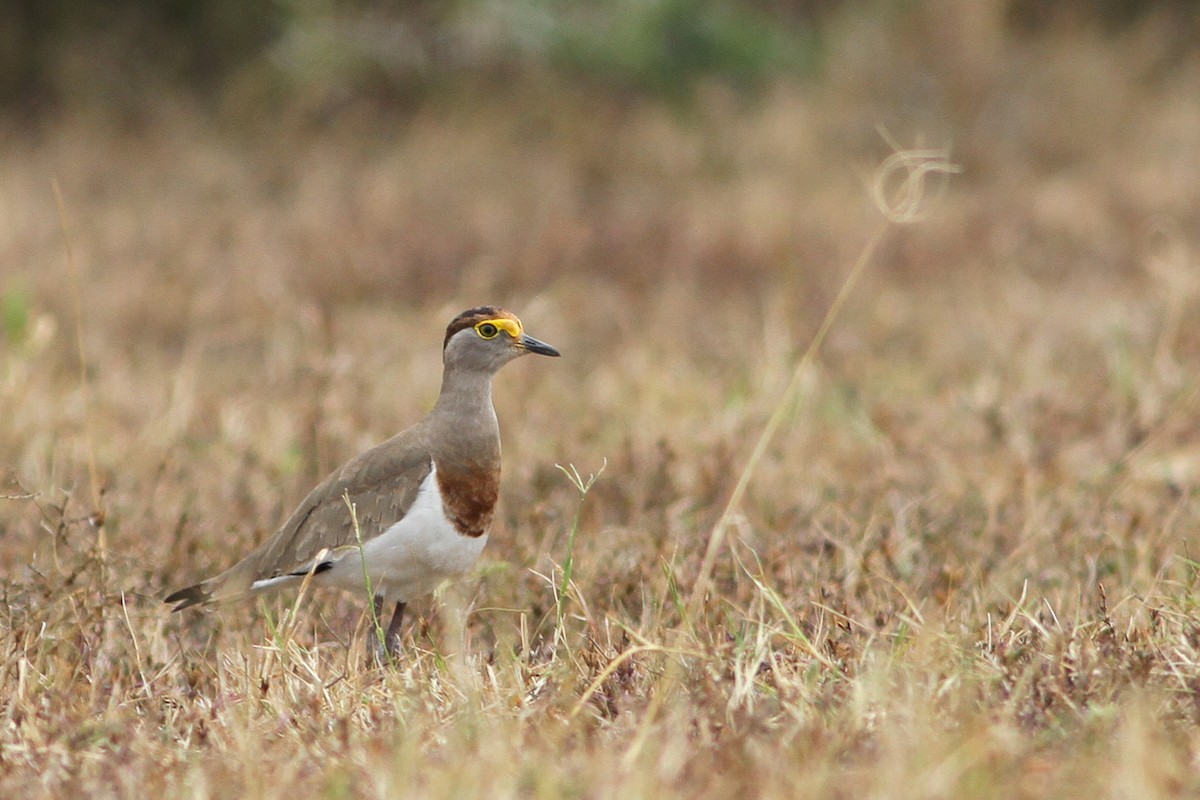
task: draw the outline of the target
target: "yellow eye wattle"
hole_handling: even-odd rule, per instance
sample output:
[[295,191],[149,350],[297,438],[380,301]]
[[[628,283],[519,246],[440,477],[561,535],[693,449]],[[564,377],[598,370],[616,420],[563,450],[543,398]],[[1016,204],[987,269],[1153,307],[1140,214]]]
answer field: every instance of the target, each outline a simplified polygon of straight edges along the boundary
[[501,331],[507,332],[513,339],[519,339],[522,334],[521,324],[516,320],[504,318],[485,320],[475,324],[475,331],[481,338],[489,340],[497,337]]

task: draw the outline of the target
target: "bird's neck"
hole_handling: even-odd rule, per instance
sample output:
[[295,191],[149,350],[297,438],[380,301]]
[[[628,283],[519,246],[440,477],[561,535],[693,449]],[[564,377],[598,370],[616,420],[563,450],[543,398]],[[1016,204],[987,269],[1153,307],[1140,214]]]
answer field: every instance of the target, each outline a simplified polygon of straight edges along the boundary
[[491,374],[485,372],[447,369],[444,374],[441,391],[429,418],[429,424],[439,429],[438,440],[447,443],[442,459],[450,461],[499,460],[499,430],[491,395]]
[[473,370],[447,369],[444,373],[440,392],[434,407],[434,413],[455,415],[462,419],[475,419],[484,412],[489,412],[486,416],[492,416],[491,383],[492,377],[490,373]]

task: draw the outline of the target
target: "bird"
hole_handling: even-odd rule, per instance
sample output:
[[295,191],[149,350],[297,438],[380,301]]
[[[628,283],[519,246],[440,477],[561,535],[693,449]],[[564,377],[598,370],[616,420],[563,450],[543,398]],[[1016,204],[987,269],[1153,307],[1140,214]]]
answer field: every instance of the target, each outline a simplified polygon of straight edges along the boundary
[[[499,493],[501,450],[499,427],[491,396],[492,377],[507,363],[527,354],[560,357],[558,349],[525,333],[518,316],[498,306],[484,305],[465,310],[453,318],[444,332],[442,386],[432,410],[419,422],[346,462],[313,488],[276,532],[233,566],[218,575],[165,596],[175,612],[191,607],[247,598],[297,585],[309,578],[314,587],[334,587],[355,592],[370,588],[376,623],[370,635],[377,658],[393,657],[400,652],[401,628],[407,603],[433,591],[445,580],[463,575],[474,565],[486,543]],[[390,603],[394,610],[381,643],[376,629]]]

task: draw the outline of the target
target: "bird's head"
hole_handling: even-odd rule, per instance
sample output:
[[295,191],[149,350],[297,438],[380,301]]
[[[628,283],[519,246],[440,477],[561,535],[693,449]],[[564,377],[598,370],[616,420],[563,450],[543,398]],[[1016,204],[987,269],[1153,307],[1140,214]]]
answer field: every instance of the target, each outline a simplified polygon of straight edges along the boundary
[[495,306],[481,306],[464,311],[456,316],[447,327],[444,343],[443,361],[448,366],[482,369],[493,372],[517,357],[531,353],[556,357],[560,355],[557,349],[524,333],[521,321],[511,312]]

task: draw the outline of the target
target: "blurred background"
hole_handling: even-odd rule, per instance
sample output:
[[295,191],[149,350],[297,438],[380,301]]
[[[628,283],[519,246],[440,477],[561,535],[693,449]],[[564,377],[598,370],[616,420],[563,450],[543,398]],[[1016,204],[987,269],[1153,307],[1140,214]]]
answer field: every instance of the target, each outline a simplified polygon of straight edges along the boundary
[[[215,193],[209,211],[220,217],[230,194],[255,193],[255,210],[284,203],[287,247],[311,255],[288,272],[314,282],[317,298],[389,295],[408,303],[434,288],[445,296],[470,288],[529,287],[579,274],[636,283],[667,273],[756,285],[799,263],[833,265],[840,245],[858,245],[808,206],[853,202],[853,197],[821,197],[827,184],[856,183],[889,148],[881,129],[902,146],[946,146],[966,169],[959,186],[987,186],[1003,206],[967,216],[962,242],[1020,245],[1045,225],[1062,227],[1039,248],[1010,253],[1030,268],[1054,272],[1070,267],[1055,251],[1070,239],[1105,268],[1128,268],[1142,230],[1112,187],[1076,183],[1090,167],[1134,173],[1145,165],[1127,150],[1147,141],[1188,154],[1200,11],[1186,0],[842,2],[838,0],[672,0],[357,2],[179,0],[93,4],[72,0],[15,0],[0,7],[0,140],[8,163],[46,158],[35,181],[57,174],[77,211],[83,194],[111,192],[124,204],[140,189],[162,198],[163,192]],[[1162,206],[1186,170],[1169,170],[1153,188]],[[46,191],[9,195],[11,221]],[[931,259],[895,254],[888,269],[916,268]],[[126,269],[131,253],[98,259],[97,269]],[[189,235],[231,236],[218,225],[187,226]],[[1043,203],[1025,179],[1052,177]],[[143,219],[137,227],[160,244],[166,234]],[[1031,202],[1058,217],[1030,221]],[[86,164],[69,162],[89,149],[104,154]],[[208,160],[189,144],[203,136]]]
[[[71,208],[103,192],[128,205],[137,193],[212,193],[207,212],[221,218],[235,197],[284,212],[272,231],[286,248],[310,256],[286,272],[313,286],[316,303],[351,295],[414,302],[426,292],[528,288],[581,275],[635,283],[668,274],[757,286],[795,264],[835,266],[840,247],[859,244],[821,217],[821,203],[845,203],[849,218],[863,172],[889,152],[881,128],[903,146],[947,146],[965,169],[959,187],[988,187],[998,207],[962,209],[961,244],[1001,246],[1030,269],[1053,272],[1071,266],[1057,251],[1071,239],[1099,266],[1128,269],[1144,227],[1128,214],[1132,192],[1153,192],[1162,211],[1189,172],[1175,168],[1114,188],[1086,183],[1118,169],[1131,179],[1154,156],[1190,155],[1200,11],[1186,0],[842,2],[838,0],[671,0],[356,2],[179,0],[93,4],[72,0],[15,0],[0,7],[0,143],[5,151],[10,225],[45,195],[46,176],[58,175]],[[126,270],[131,259],[158,257],[142,246],[96,259],[96,269]],[[185,228],[190,236],[238,237],[215,221]],[[920,269],[927,255],[897,253],[887,269]],[[136,227],[158,245],[170,234],[141,216]],[[1,254],[9,265],[28,261],[10,235]],[[206,282],[229,272],[204,256]],[[1031,176],[1052,178],[1043,198],[1026,180]],[[1020,249],[1048,225],[1044,247]]]
[[[855,61],[871,61],[911,92],[900,100],[929,116],[962,111],[958,103],[987,100],[986,80],[1019,67],[1013,49],[1089,36],[1105,36],[1116,46],[1122,38],[1142,36],[1156,52],[1151,67],[1161,72],[1178,65],[1195,43],[1196,4],[1185,0],[1064,0],[1054,3],[1014,0],[886,2],[835,0],[764,0],[736,3],[713,0],[514,0],[323,2],[312,0],[169,0],[159,3],[118,0],[101,9],[80,0],[12,0],[0,12],[3,41],[0,97],[8,111],[38,119],[53,111],[86,108],[132,122],[147,117],[149,101],[173,98],[200,103],[208,112],[235,119],[285,111],[311,115],[310,121],[353,107],[364,113],[404,113],[468,85],[497,91],[551,76],[616,98],[682,102],[704,84],[719,84],[744,95],[773,83],[821,79]],[[896,88],[880,83],[877,93]]]

